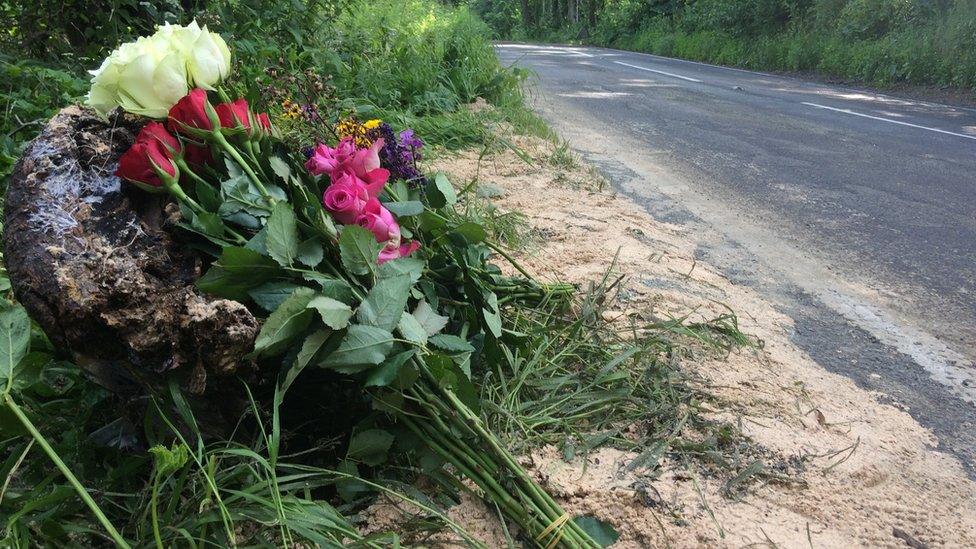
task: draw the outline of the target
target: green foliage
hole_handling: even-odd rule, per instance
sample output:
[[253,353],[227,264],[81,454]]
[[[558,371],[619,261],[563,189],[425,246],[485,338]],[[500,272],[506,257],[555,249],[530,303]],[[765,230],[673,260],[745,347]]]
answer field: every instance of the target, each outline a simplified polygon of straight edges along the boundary
[[0,184],[0,192],[5,191],[5,183],[25,143],[37,133],[50,116],[63,106],[77,101],[87,92],[88,82],[73,71],[64,70],[27,59],[16,59],[0,55]]
[[[677,1],[609,0],[595,11],[592,26],[585,12],[598,4],[583,2],[578,22],[567,22],[564,17],[533,21],[521,16],[519,27],[505,33],[503,25],[494,27],[501,36],[526,36],[552,41],[581,40],[588,43],[760,70],[812,71],[878,85],[889,85],[902,82],[976,89],[976,0],[697,0]],[[516,0],[488,2],[482,0],[470,3],[490,22],[496,21],[495,13],[520,8]],[[527,6],[566,6],[558,0],[549,2],[529,0]]]

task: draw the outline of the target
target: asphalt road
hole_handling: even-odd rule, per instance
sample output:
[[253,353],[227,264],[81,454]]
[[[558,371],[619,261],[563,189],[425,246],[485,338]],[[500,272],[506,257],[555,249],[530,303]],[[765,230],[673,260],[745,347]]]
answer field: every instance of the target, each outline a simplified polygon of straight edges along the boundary
[[501,61],[530,69],[537,75],[530,89],[532,104],[579,153],[605,173],[617,189],[633,197],[659,218],[689,226],[703,237],[698,254],[736,281],[758,289],[796,321],[794,341],[827,368],[847,375],[864,387],[883,392],[936,432],[942,448],[961,457],[973,475],[976,465],[976,110],[908,99],[792,78],[608,49],[497,44]]

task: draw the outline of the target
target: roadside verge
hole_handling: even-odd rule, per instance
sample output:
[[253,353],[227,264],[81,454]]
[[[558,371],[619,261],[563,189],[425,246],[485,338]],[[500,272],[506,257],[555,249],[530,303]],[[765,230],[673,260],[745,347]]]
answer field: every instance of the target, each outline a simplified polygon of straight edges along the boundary
[[828,372],[789,341],[793,322],[750,289],[736,285],[711,266],[695,259],[696,235],[685,226],[657,221],[634,203],[602,187],[597,174],[546,141],[520,136],[505,136],[531,158],[546,159],[530,166],[511,150],[469,151],[439,159],[435,167],[451,173],[455,181],[474,181],[497,191],[494,201],[500,209],[523,212],[535,238],[519,253],[519,260],[536,275],[585,285],[602,277],[608,264],[623,277],[616,314],[646,320],[675,317],[708,320],[734,310],[741,330],[764,341],[764,349],[745,348],[728,354],[699,353],[682,362],[720,400],[710,416],[736,424],[766,455],[756,467],[783,475],[725,480],[707,468],[666,458],[658,470],[631,467],[640,454],[604,448],[568,461],[553,447],[535,453],[528,464],[571,511],[587,511],[612,522],[622,534],[618,547],[639,547],[669,543],[679,546],[736,546],[767,542],[783,547],[835,546],[976,545],[976,486],[957,459],[936,450],[938,439],[902,409],[884,402],[884,395],[863,390],[846,377]]

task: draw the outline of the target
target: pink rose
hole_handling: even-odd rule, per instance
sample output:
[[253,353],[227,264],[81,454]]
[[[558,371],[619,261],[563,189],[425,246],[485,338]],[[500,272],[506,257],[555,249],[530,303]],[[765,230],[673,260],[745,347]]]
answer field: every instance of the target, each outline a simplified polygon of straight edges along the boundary
[[400,229],[398,224],[391,212],[381,205],[378,199],[372,196],[366,204],[362,212],[356,220],[357,224],[373,233],[377,241],[381,243],[391,243],[396,246],[400,244]]
[[345,174],[330,185],[326,190],[323,197],[323,205],[339,223],[346,224],[356,223],[358,218],[363,211],[369,198],[366,188],[358,178]]
[[351,169],[360,178],[365,179],[368,173],[379,168],[380,164],[379,152],[382,148],[384,144],[384,139],[380,138],[373,142],[372,146],[368,149],[362,149],[356,150],[354,155],[351,160]]
[[416,241],[411,241],[397,246],[385,246],[380,252],[378,258],[378,264],[382,264],[391,260],[409,256],[420,247],[420,243]]
[[361,176],[357,176],[361,179],[366,187],[367,191],[371,197],[376,197],[381,193],[389,178],[390,174],[389,170],[382,168],[376,168]]
[[345,138],[339,142],[336,148],[331,148],[324,144],[319,144],[314,150],[312,155],[305,164],[307,170],[314,175],[329,174],[330,176],[336,171],[350,164],[357,152],[355,145],[352,138]]

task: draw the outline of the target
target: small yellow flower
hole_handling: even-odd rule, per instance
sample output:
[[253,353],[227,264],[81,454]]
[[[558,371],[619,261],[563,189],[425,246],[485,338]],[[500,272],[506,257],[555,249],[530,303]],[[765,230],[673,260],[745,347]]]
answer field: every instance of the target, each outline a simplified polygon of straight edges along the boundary
[[377,128],[383,122],[379,119],[371,119],[363,124],[363,128],[367,130],[371,130]]
[[298,119],[301,115],[301,107],[296,103],[288,99],[286,99],[281,105],[284,111],[281,116],[284,118],[293,119]]
[[372,144],[372,140],[366,135],[367,129],[365,124],[361,124],[353,118],[348,118],[340,121],[336,126],[336,134],[341,138],[351,137],[357,147],[364,148],[369,148]]

